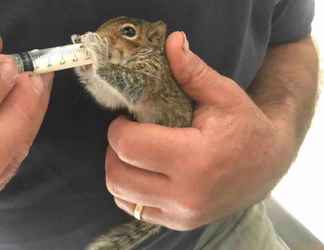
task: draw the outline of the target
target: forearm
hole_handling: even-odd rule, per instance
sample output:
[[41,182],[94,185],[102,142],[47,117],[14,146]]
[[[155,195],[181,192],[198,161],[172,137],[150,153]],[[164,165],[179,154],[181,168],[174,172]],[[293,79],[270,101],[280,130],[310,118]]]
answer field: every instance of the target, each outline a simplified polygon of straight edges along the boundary
[[318,81],[318,57],[313,43],[311,37],[297,42],[278,46],[270,48],[265,59],[264,63],[251,87],[247,90],[254,101],[273,122],[286,138],[290,140],[289,148],[293,158],[300,146],[309,127],[314,111],[317,93]]

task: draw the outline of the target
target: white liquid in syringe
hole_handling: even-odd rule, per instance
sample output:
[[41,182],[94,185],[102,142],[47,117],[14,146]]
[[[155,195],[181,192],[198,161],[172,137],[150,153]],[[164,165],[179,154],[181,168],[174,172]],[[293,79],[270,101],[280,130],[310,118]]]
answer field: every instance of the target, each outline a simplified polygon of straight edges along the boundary
[[93,61],[90,54],[85,47],[81,44],[73,44],[69,45],[39,50],[34,50],[27,52],[16,54],[11,55],[15,60],[18,66],[19,72],[30,71],[41,74],[71,68],[93,64]]

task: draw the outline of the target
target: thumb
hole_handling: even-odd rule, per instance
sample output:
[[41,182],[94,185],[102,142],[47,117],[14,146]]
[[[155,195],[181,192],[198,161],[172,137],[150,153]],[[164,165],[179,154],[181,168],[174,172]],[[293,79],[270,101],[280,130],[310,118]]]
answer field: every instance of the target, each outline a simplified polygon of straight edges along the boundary
[[188,41],[184,32],[173,32],[168,38],[166,44],[166,52],[170,65],[171,70],[175,78],[186,93],[200,104],[214,104],[225,101],[229,98],[226,94],[233,83],[230,79],[221,75],[210,67],[200,58],[190,50]]

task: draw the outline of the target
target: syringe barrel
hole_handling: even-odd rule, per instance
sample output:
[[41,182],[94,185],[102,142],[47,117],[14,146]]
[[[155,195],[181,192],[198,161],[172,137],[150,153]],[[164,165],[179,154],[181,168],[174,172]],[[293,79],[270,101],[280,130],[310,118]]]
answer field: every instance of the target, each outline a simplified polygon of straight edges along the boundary
[[64,46],[45,49],[40,49],[33,50],[26,52],[14,54],[11,55],[16,62],[19,72],[31,71],[32,72],[41,74],[56,71],[92,64],[93,62],[90,54],[85,47],[81,44],[73,44]]

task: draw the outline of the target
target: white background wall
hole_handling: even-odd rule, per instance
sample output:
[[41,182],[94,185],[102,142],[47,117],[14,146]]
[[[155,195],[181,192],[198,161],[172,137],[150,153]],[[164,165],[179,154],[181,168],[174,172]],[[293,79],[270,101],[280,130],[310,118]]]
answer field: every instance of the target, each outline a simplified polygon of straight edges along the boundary
[[[287,176],[285,177],[274,191],[273,196],[292,214],[301,222],[316,236],[324,243],[324,92],[318,102],[316,114],[311,128],[308,134],[297,159]],[[318,47],[322,50],[321,59],[323,63],[321,67],[323,77],[324,75],[324,0],[315,0],[316,4],[316,13],[315,20],[313,24],[313,36],[317,41]],[[322,93],[324,89],[324,83],[321,84]]]

